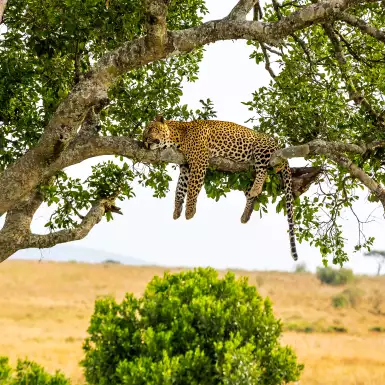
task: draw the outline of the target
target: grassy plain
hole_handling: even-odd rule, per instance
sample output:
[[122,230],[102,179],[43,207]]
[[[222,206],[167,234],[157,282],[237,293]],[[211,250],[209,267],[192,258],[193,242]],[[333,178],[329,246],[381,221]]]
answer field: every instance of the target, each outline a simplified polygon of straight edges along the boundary
[[[18,358],[28,357],[52,371],[60,369],[73,379],[74,384],[82,384],[82,374],[78,364],[82,356],[82,344],[93,308],[95,299],[100,296],[111,295],[120,300],[127,291],[140,295],[148,281],[155,275],[162,275],[166,268],[156,267],[134,267],[118,265],[97,265],[73,263],[11,261],[0,264],[0,355],[8,355],[13,363]],[[299,358],[306,366],[300,382],[301,385],[373,385],[385,384],[385,333],[369,331],[373,328],[385,328],[385,277],[358,277],[354,284],[362,293],[355,307],[337,309],[332,306],[331,298],[346,288],[322,285],[313,274],[304,273],[258,272],[235,271],[237,275],[249,276],[249,282],[257,286],[261,295],[270,297],[276,314],[284,323],[286,329],[282,338],[283,343],[293,346]],[[183,269],[169,269],[177,272]]]

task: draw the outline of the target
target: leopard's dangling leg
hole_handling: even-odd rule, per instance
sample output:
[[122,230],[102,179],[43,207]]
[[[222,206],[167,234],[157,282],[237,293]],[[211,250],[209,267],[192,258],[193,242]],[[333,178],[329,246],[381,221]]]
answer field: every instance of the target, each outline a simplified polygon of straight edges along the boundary
[[190,165],[190,172],[188,186],[187,196],[186,211],[185,215],[186,219],[192,219],[196,212],[197,199],[203,185],[206,172],[208,165],[208,158],[204,157]]
[[176,189],[175,196],[175,201],[173,217],[174,220],[179,218],[182,212],[183,206],[187,192],[188,187],[189,173],[189,166],[186,164],[182,165],[180,165],[180,172]]

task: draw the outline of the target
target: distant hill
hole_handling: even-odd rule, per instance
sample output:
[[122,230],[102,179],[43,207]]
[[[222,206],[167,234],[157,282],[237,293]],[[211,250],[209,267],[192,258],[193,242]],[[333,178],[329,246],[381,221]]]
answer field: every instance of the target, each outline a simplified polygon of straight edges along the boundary
[[58,245],[50,249],[27,249],[18,251],[12,258],[20,259],[35,260],[44,259],[42,260],[63,261],[74,261],[92,263],[100,263],[106,260],[111,260],[118,261],[123,264],[130,265],[148,265],[151,263],[127,255],[123,255],[100,250],[66,245]]

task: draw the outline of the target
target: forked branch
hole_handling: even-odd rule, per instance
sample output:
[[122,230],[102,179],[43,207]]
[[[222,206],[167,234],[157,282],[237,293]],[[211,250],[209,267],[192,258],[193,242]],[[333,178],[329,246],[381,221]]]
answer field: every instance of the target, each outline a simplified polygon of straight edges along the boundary
[[90,210],[85,216],[79,225],[75,229],[62,230],[45,235],[33,234],[30,232],[29,227],[22,232],[12,231],[13,229],[5,226],[0,233],[0,263],[2,262],[12,255],[18,250],[28,248],[49,248],[61,243],[65,243],[82,239],[87,236],[90,231],[102,218],[106,211],[115,211],[116,208],[112,200],[102,199],[95,202]]
[[379,141],[362,145],[352,144],[348,144],[340,142],[328,142],[321,140],[315,140],[307,144],[285,148],[277,151],[273,156],[270,162],[270,166],[277,166],[285,160],[298,157],[304,157],[308,155],[324,155],[338,164],[348,171],[352,176],[356,178],[372,192],[382,204],[385,211],[385,189],[347,157],[344,153],[349,153],[362,154],[375,148],[381,147],[385,147],[385,141]]

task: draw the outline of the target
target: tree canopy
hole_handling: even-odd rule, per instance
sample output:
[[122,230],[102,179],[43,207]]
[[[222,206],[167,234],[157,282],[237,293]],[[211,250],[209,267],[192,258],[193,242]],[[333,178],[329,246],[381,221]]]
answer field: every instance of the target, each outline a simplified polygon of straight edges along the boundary
[[[296,209],[297,237],[318,247],[325,262],[331,256],[334,263],[343,263],[348,257],[339,219],[343,210],[352,210],[359,197],[357,190],[367,188],[370,199],[385,208],[385,130],[384,98],[385,76],[385,2],[369,0],[277,1],[239,0],[226,18],[203,23],[203,16],[208,12],[204,0],[68,0],[62,1],[13,0],[0,5],[0,139],[0,214],[6,217],[0,233],[0,262],[20,249],[33,247],[44,248],[83,238],[105,215],[109,220],[118,209],[116,200],[134,199],[133,180],[153,189],[155,197],[165,197],[170,180],[168,163],[181,164],[185,159],[177,150],[149,151],[140,144],[143,128],[160,112],[168,119],[183,120],[216,118],[215,105],[211,100],[201,100],[201,109],[195,110],[181,103],[182,83],[196,80],[206,44],[222,40],[244,39],[253,47],[251,59],[257,64],[263,63],[271,78],[270,85],[255,90],[252,98],[247,104],[255,129],[274,135],[286,148],[277,152],[270,163],[277,166],[283,159],[306,156],[309,167],[293,169]],[[251,165],[214,158],[204,184],[207,196],[218,199],[232,189],[244,190],[250,182]],[[272,172],[254,209],[266,213],[268,201],[275,202],[277,211],[285,210],[279,177]],[[72,178],[63,170],[67,167],[100,155],[117,155],[116,161],[102,162],[95,166],[86,181]],[[50,232],[44,235],[32,233],[30,228],[34,215],[44,201],[55,209],[47,225]],[[360,235],[355,249],[370,248],[374,240],[369,234],[364,234],[361,221],[357,218]],[[312,193],[301,195],[312,185]],[[253,20],[245,19],[253,11]]]

